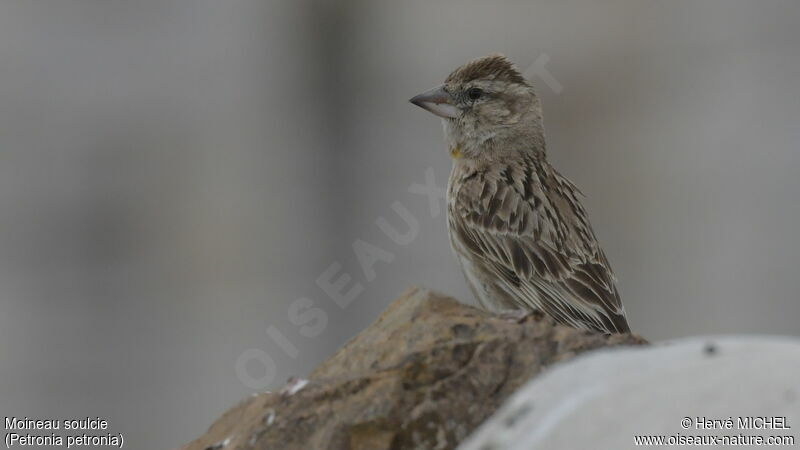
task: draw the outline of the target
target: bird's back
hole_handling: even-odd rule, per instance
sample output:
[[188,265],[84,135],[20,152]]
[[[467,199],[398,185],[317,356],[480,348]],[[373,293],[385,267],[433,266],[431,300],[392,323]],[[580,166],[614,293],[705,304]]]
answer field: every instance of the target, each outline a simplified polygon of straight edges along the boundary
[[541,311],[561,322],[575,327],[608,332],[625,332],[629,330],[612,271],[602,250],[598,245],[576,187],[548,164],[543,155],[522,153],[515,157],[500,161],[456,160],[448,185],[448,227],[454,252],[478,301],[487,308],[496,309],[521,308]]

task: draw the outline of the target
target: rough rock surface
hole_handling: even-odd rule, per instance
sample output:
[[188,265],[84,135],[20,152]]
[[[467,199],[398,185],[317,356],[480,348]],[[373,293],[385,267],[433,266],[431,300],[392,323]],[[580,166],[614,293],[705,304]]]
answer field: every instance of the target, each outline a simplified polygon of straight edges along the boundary
[[244,401],[224,414],[203,436],[182,448],[187,450],[278,449],[337,449],[360,450],[400,449],[453,449],[489,416],[518,388],[549,365],[569,359],[582,352],[602,347],[646,343],[642,338],[632,335],[607,336],[556,325],[548,318],[532,316],[519,320],[495,316],[426,290],[413,287],[392,304],[377,321],[353,339],[312,373],[308,380],[293,380],[279,392],[259,394]]
[[[595,352],[579,357],[532,380],[518,391],[458,449],[463,450],[518,450],[629,449],[647,447],[635,445],[636,435],[646,439],[650,436],[697,438],[708,448],[756,448],[754,436],[778,438],[772,445],[788,448],[800,444],[800,339],[785,337],[732,336],[728,337],[695,337],[661,345]],[[747,417],[773,417],[786,418],[772,422],[780,427],[758,429],[759,421],[754,422],[754,429],[743,429],[738,421]],[[655,445],[651,448],[680,448],[675,445]],[[726,443],[725,438],[735,439]]]

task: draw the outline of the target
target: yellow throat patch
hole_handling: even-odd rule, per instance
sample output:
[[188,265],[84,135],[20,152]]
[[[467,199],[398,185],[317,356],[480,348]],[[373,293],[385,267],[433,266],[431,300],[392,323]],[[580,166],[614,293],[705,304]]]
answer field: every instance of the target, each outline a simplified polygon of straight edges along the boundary
[[450,148],[450,154],[452,158],[457,159],[461,158],[463,155],[459,145],[454,147]]

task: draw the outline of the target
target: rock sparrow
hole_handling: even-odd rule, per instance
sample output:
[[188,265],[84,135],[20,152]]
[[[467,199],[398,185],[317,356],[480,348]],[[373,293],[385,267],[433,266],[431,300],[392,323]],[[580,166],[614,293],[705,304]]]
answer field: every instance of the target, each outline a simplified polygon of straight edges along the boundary
[[540,311],[567,325],[608,333],[629,332],[629,326],[615,284],[615,279],[606,257],[598,244],[580,200],[581,192],[547,162],[545,141],[540,101],[533,88],[503,55],[493,55],[472,61],[452,72],[442,85],[412,98],[411,102],[443,118],[445,137],[453,162],[447,193],[449,235],[453,251],[478,302],[485,308],[496,311],[514,309]]

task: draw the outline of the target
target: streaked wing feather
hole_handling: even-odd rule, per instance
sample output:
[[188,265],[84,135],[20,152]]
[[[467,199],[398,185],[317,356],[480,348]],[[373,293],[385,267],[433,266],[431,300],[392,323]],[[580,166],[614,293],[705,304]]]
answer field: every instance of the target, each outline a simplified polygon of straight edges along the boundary
[[507,290],[516,294],[514,300],[522,306],[541,310],[562,322],[574,326],[608,332],[625,332],[629,329],[607,260],[596,242],[584,210],[577,197],[578,189],[545,163],[525,161],[534,167],[514,171],[509,168],[501,169],[497,174],[485,173],[473,180],[478,187],[466,188],[465,194],[457,197],[451,219],[451,230],[470,252],[507,285]]

